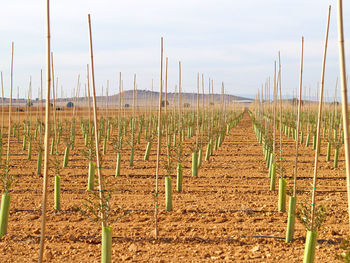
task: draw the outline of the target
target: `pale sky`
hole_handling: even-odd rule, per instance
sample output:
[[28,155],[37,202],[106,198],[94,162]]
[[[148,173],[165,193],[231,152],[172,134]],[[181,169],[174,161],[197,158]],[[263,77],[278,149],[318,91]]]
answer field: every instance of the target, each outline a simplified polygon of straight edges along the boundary
[[[59,0],[51,2],[51,41],[54,54],[55,74],[58,78],[59,96],[62,85],[64,94],[70,96],[80,74],[83,87],[86,82],[86,65],[89,61],[89,48],[87,14],[91,13],[94,48],[96,85],[100,95],[108,80],[110,81],[109,94],[117,93],[119,72],[123,73],[124,89],[131,89],[133,74],[137,74],[138,89],[151,89],[152,77],[155,84],[154,90],[159,90],[160,46],[160,37],[164,36],[164,56],[169,56],[169,91],[173,91],[178,79],[178,60],[182,62],[182,84],[184,91],[193,92],[196,87],[196,72],[204,73],[207,89],[209,77],[214,79],[214,91],[221,92],[221,82],[225,83],[226,92],[235,95],[254,95],[268,76],[273,77],[273,65],[280,49],[282,64],[282,93],[292,95],[299,84],[300,50],[301,36],[305,36],[304,57],[304,85],[312,88],[314,93],[321,74],[322,58],[328,9],[328,5],[332,4],[332,9],[326,72],[326,95],[333,96],[336,79],[339,74],[338,56],[337,9],[337,1],[317,0],[246,0],[242,1],[234,0],[179,0],[175,1],[161,0],[127,0],[123,1],[101,0]],[[40,69],[45,69],[45,0],[3,0],[0,9],[0,69],[4,75],[5,96],[9,95],[11,41],[15,41],[14,70],[14,97],[17,97],[17,86],[20,90],[20,97],[24,96],[28,90],[30,75],[32,79],[33,98],[37,97],[38,89],[40,85]],[[344,18],[346,54],[348,59],[350,52],[350,4],[344,0]],[[346,60],[349,69],[350,60]]]

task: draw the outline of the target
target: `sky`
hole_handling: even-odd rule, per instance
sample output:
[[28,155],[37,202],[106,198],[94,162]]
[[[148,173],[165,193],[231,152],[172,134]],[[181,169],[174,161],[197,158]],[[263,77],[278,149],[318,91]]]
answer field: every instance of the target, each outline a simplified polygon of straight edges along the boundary
[[[296,0],[292,1],[280,0],[179,0],[175,1],[163,0],[130,0],[126,1],[100,0],[60,0],[51,2],[51,47],[54,54],[55,82],[58,77],[58,95],[71,96],[80,75],[82,95],[86,81],[86,64],[90,63],[88,25],[87,15],[91,13],[96,85],[97,94],[101,95],[109,80],[109,94],[118,93],[119,72],[122,72],[124,89],[132,89],[134,73],[136,76],[138,89],[150,90],[154,78],[154,90],[159,90],[160,78],[160,38],[164,37],[164,56],[169,58],[168,79],[168,91],[172,92],[178,82],[178,62],[182,63],[182,91],[191,92],[196,90],[197,73],[204,74],[206,91],[208,88],[208,78],[214,79],[214,92],[221,93],[221,83],[224,82],[226,93],[235,95],[254,96],[269,76],[273,80],[274,61],[278,59],[278,51],[281,51],[282,79],[282,94],[291,96],[295,93],[299,83],[301,36],[305,37],[304,50],[304,72],[303,76],[304,90],[311,88],[311,93],[316,94],[317,84],[320,80],[327,18],[328,6],[332,6],[325,80],[325,96],[332,97],[335,89],[336,80],[339,75],[337,17],[337,1],[317,0]],[[40,85],[40,70],[43,69],[45,83],[46,0],[3,0],[0,11],[0,69],[3,73],[5,96],[10,94],[10,74],[11,42],[14,41],[14,87],[13,96],[25,97],[28,92],[29,82],[32,79],[32,98],[37,98]],[[349,68],[350,40],[350,3],[344,0],[343,7],[345,38],[345,50]]]

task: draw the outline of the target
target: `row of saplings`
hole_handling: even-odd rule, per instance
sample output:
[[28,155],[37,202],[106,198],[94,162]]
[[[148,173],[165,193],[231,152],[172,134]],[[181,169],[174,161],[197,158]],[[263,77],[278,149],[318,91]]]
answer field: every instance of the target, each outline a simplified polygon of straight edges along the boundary
[[[276,179],[276,174],[279,174],[278,203],[278,212],[286,212],[286,195],[290,195],[286,236],[286,242],[292,242],[294,234],[295,218],[297,218],[305,227],[307,231],[305,250],[304,257],[304,262],[313,262],[317,240],[317,234],[326,218],[326,209],[324,205],[317,205],[314,210],[314,215],[312,215],[312,209],[306,204],[302,202],[298,208],[296,206],[297,202],[296,198],[295,189],[287,189],[287,182],[284,176],[283,158],[274,157],[273,150],[273,133],[270,127],[273,127],[273,113],[268,113],[259,118],[251,112],[249,112],[252,119],[253,128],[255,132],[258,142],[262,145],[264,158],[268,169],[268,174],[270,181],[270,191],[275,191]],[[334,113],[327,112],[322,120],[322,136],[320,142],[322,137],[327,141],[326,162],[330,162],[331,147],[334,146],[334,156],[333,167],[337,169],[339,150],[345,141],[341,129],[341,113],[337,118]],[[305,118],[301,118],[301,125],[302,129],[299,135],[299,144],[305,144],[306,148],[312,146],[313,150],[316,150],[316,113],[310,114],[310,112],[303,112]],[[282,130],[284,135],[288,137],[292,136],[293,140],[297,141],[296,119],[296,115],[291,112],[285,111],[282,121]],[[341,246],[344,251],[338,256],[341,261],[350,262],[350,238],[345,238]],[[280,121],[277,116],[274,129],[279,130]],[[312,145],[309,142],[312,135]],[[274,154],[278,155],[279,150]]]
[[[115,177],[119,177],[121,173],[121,160],[128,149],[129,168],[134,165],[135,145],[140,144],[142,135],[147,142],[143,160],[149,160],[150,152],[156,138],[158,123],[156,115],[144,114],[134,117],[124,118],[120,116],[113,118],[100,118],[98,122],[97,138],[102,147],[100,155],[99,167],[96,167],[96,151],[94,142],[95,130],[92,122],[82,119],[80,121],[81,134],[84,139],[84,147],[79,153],[88,160],[87,196],[81,206],[76,207],[79,212],[93,221],[98,223],[105,222],[102,232],[102,247],[101,258],[102,262],[111,262],[112,230],[110,224],[127,214],[127,210],[120,208],[112,210],[110,206],[111,191],[107,189],[96,190],[95,186],[97,179],[95,173],[97,168],[101,174],[104,163],[104,157],[107,153],[110,144],[116,156]],[[232,128],[236,126],[242,117],[243,112],[225,111],[200,111],[198,117],[195,111],[187,111],[182,114],[172,113],[162,118],[161,129],[162,144],[166,144],[166,156],[163,167],[166,172],[165,183],[165,210],[172,211],[172,175],[176,172],[176,192],[182,192],[183,156],[183,142],[188,138],[196,137],[195,143],[189,143],[192,153],[192,176],[197,176],[203,157],[207,162],[215,150],[219,148],[224,140],[225,136]],[[71,120],[58,121],[52,125],[51,135],[50,160],[49,164],[55,173],[54,180],[54,209],[61,210],[61,171],[69,166],[69,159],[71,151],[75,149],[77,124],[75,118]],[[33,149],[37,151],[36,172],[40,176],[42,172],[44,124],[38,119],[34,124],[25,119],[22,126],[19,122],[13,122],[10,127],[11,135],[27,154],[27,159],[32,160]],[[2,195],[0,211],[0,238],[7,233],[8,220],[10,208],[10,192],[15,177],[10,171],[10,167],[15,167],[9,153],[5,154],[5,144],[3,140],[8,134],[0,133],[0,160],[2,191]],[[158,205],[159,194],[154,192],[155,205]],[[205,145],[205,156],[201,156]],[[103,179],[105,187],[109,183]]]

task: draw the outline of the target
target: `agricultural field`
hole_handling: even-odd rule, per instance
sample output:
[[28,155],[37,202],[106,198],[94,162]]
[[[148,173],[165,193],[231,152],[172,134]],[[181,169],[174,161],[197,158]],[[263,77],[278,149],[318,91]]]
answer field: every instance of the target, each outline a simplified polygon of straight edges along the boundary
[[260,1],[121,1],[21,1],[4,1],[0,13],[0,29],[3,39],[11,39],[7,48],[0,42],[0,262],[162,262],[350,262],[350,153],[347,59],[344,33],[349,20],[342,0],[337,0],[335,20],[328,0],[315,0],[280,3],[272,0]]
[[[145,138],[146,124],[141,127],[139,142],[135,139],[133,164],[130,168],[131,145],[124,143],[120,166],[120,174],[116,177],[117,156],[112,137],[118,137],[119,131],[116,127],[118,119],[110,118],[111,131],[103,159],[103,171],[111,195],[110,204],[110,225],[113,229],[112,242],[112,259],[118,261],[157,262],[225,261],[246,262],[299,262],[303,259],[305,236],[305,227],[297,220],[295,227],[294,242],[286,243],[285,239],[288,213],[278,211],[278,189],[270,191],[270,180],[263,149],[255,132],[249,109],[240,108],[233,113],[235,117],[222,143],[206,161],[204,155],[197,175],[192,177],[192,149],[197,137],[184,133],[182,161],[183,172],[182,191],[177,192],[176,169],[172,173],[172,211],[166,211],[165,188],[166,171],[162,167],[159,177],[159,198],[158,238],[154,239],[154,173],[157,154],[156,147],[151,147],[148,160],[143,160],[148,140],[156,146],[155,139]],[[82,154],[86,148],[83,129],[87,122],[75,121],[74,148],[70,150],[67,166],[62,168],[67,139],[72,133],[72,120],[63,118],[70,115],[73,111],[66,109],[57,113],[59,132],[62,139],[58,146],[58,154],[51,157],[52,165],[49,173],[60,175],[60,209],[55,208],[54,197],[54,177],[49,179],[47,226],[44,260],[51,262],[73,261],[78,262],[100,262],[101,236],[99,226],[79,211],[88,198],[88,178],[89,160]],[[15,136],[11,136],[11,173],[15,175],[15,181],[10,191],[11,197],[8,232],[0,241],[4,262],[37,261],[36,252],[39,248],[42,183],[42,176],[36,173],[38,150],[36,146],[40,140],[39,126],[33,121],[29,134],[33,134],[31,156],[28,161],[28,140],[23,151],[24,125],[13,126]],[[322,262],[330,259],[335,263],[342,251],[341,244],[347,228],[347,209],[344,159],[342,147],[339,154],[338,167],[334,169],[334,153],[327,162],[327,135],[322,139],[319,166],[318,200],[327,207],[327,216],[318,236],[316,261]],[[310,198],[314,155],[311,142],[306,148],[306,129],[304,139],[300,147],[300,155],[298,163],[298,203],[308,202]],[[287,133],[282,135],[285,177],[291,187],[295,155],[295,140]],[[168,160],[166,148],[162,147],[161,166]],[[131,119],[132,112],[127,112],[121,123]],[[25,120],[26,114],[16,113],[15,118]],[[34,110],[31,114],[33,119],[41,113]],[[134,132],[139,135],[139,121]],[[60,168],[55,169],[56,155]],[[137,119],[142,119],[145,113],[139,113]],[[82,121],[84,113],[77,112]],[[191,116],[192,111],[187,111],[186,116]],[[127,124],[127,134],[132,132]],[[132,139],[126,135],[124,141]],[[202,141],[208,141],[203,134]],[[203,110],[210,115],[212,111]]]

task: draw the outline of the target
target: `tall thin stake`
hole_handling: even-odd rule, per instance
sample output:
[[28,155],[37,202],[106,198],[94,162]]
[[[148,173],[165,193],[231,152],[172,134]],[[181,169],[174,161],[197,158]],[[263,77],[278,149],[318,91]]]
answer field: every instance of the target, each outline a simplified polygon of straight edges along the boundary
[[303,65],[303,53],[304,41],[304,37],[302,37],[301,55],[300,74],[299,96],[298,108],[297,119],[297,125],[296,130],[297,128],[296,135],[296,145],[295,164],[294,177],[293,192],[293,196],[296,197],[296,187],[297,173],[298,155],[299,135],[300,120],[301,106],[302,87],[302,83]]
[[[96,160],[98,176],[99,190],[99,196],[101,208],[104,204],[103,205],[104,196],[104,183],[101,172],[100,159],[99,147],[98,138],[98,126],[97,113],[96,96],[95,85],[94,66],[93,53],[92,38],[91,23],[90,14],[88,14],[89,36],[90,47],[91,67],[92,86],[93,96],[94,129],[95,135]],[[101,215],[102,223],[102,228],[106,227],[107,225],[106,219],[105,210],[101,210],[103,211]]]
[[275,162],[276,143],[276,112],[277,96],[276,91],[277,93],[276,76],[276,61],[274,61],[274,84],[273,101],[274,101],[273,108],[273,158],[272,156],[273,160],[271,161]]
[[162,93],[162,89],[163,81],[162,77],[163,71],[163,37],[161,37],[161,51],[160,72],[160,85],[159,102],[158,123],[158,129],[157,148],[157,152],[156,171],[155,192],[155,220],[155,239],[159,238],[158,237],[158,228],[157,224],[158,218],[158,185],[159,165],[160,152],[161,136],[161,113]]
[[199,145],[199,73],[197,73],[197,106],[196,127],[196,151],[198,151]]
[[330,20],[331,6],[329,6],[329,10],[328,14],[327,25],[326,33],[324,50],[322,66],[321,80],[320,91],[320,97],[318,113],[317,127],[316,136],[316,145],[315,156],[314,169],[313,184],[311,208],[311,231],[314,231],[314,219],[315,207],[316,187],[317,179],[318,163],[319,149],[320,145],[319,144],[321,120],[322,116],[323,93],[324,89],[324,82],[325,66],[326,62],[327,46],[328,42],[329,24]]
[[56,153],[57,151],[57,139],[56,122],[56,111],[55,100],[56,102],[55,94],[55,90],[54,73],[54,69],[53,56],[53,52],[51,52],[51,67],[52,81],[52,85],[53,103],[53,113],[54,131],[54,138],[56,146]]
[[88,99],[88,105],[89,117],[89,121],[88,130],[89,128],[88,134],[90,137],[91,129],[91,100],[90,91],[89,74],[89,64],[87,64],[87,83]]
[[200,135],[201,141],[201,145],[203,141],[204,128],[205,112],[205,105],[204,88],[204,76],[202,73],[202,108],[203,112],[202,119],[201,131]]
[[280,133],[280,177],[283,178],[283,174],[282,149],[282,118],[283,114],[282,109],[283,111],[282,104],[282,100],[281,83],[281,68],[280,55],[280,51],[278,52],[279,64],[278,79],[278,83],[280,84],[276,85],[279,87],[280,103],[280,118],[279,123],[280,123],[279,127]]
[[40,246],[39,259],[39,263],[41,263],[43,259],[44,246],[45,238],[46,214],[47,198],[47,193],[48,171],[49,146],[50,126],[50,89],[51,85],[50,62],[50,0],[46,0],[46,20],[47,26],[46,57],[46,98],[45,121],[45,126],[44,149],[44,163],[43,186],[42,206],[41,225]]
[[165,107],[165,125],[166,139],[167,145],[169,144],[168,135],[167,117],[167,101],[168,103],[167,98],[167,84],[168,68],[168,57],[166,57],[165,74],[165,104],[164,103]]
[[344,134],[345,156],[346,169],[347,185],[348,207],[349,219],[350,223],[350,168],[349,141],[348,118],[349,120],[348,113],[347,86],[346,73],[345,53],[344,46],[343,23],[342,0],[338,0],[338,34],[339,48],[340,66],[342,94],[342,112],[343,118]]
[[[41,68],[41,72],[40,76],[41,74],[40,83],[40,123],[42,129],[43,117],[43,81],[42,70]],[[40,145],[42,142],[42,132],[40,132]],[[19,123],[19,120],[18,121]]]
[[122,99],[121,95],[122,97],[121,90],[122,74],[120,71],[119,78],[119,106],[118,121],[118,130],[120,127],[121,119],[122,103]]
[[181,139],[182,122],[181,109],[181,61],[179,61],[179,82],[178,93],[179,97],[178,95],[179,115],[179,121],[178,125],[179,127],[179,131],[180,141]]
[[3,74],[1,71],[1,81],[2,97],[2,122],[1,133],[3,133],[4,125],[4,96],[3,81]]
[[11,118],[12,102],[12,98],[13,80],[13,62],[14,46],[14,42],[12,42],[11,60],[11,71],[10,88],[10,97],[9,114],[8,130],[8,134],[7,151],[7,159],[6,157],[7,163],[9,162],[10,150],[10,146],[11,122]]
[[3,132],[4,126],[4,96],[3,81],[3,74],[1,71],[1,81],[2,97],[2,122],[1,133]]

